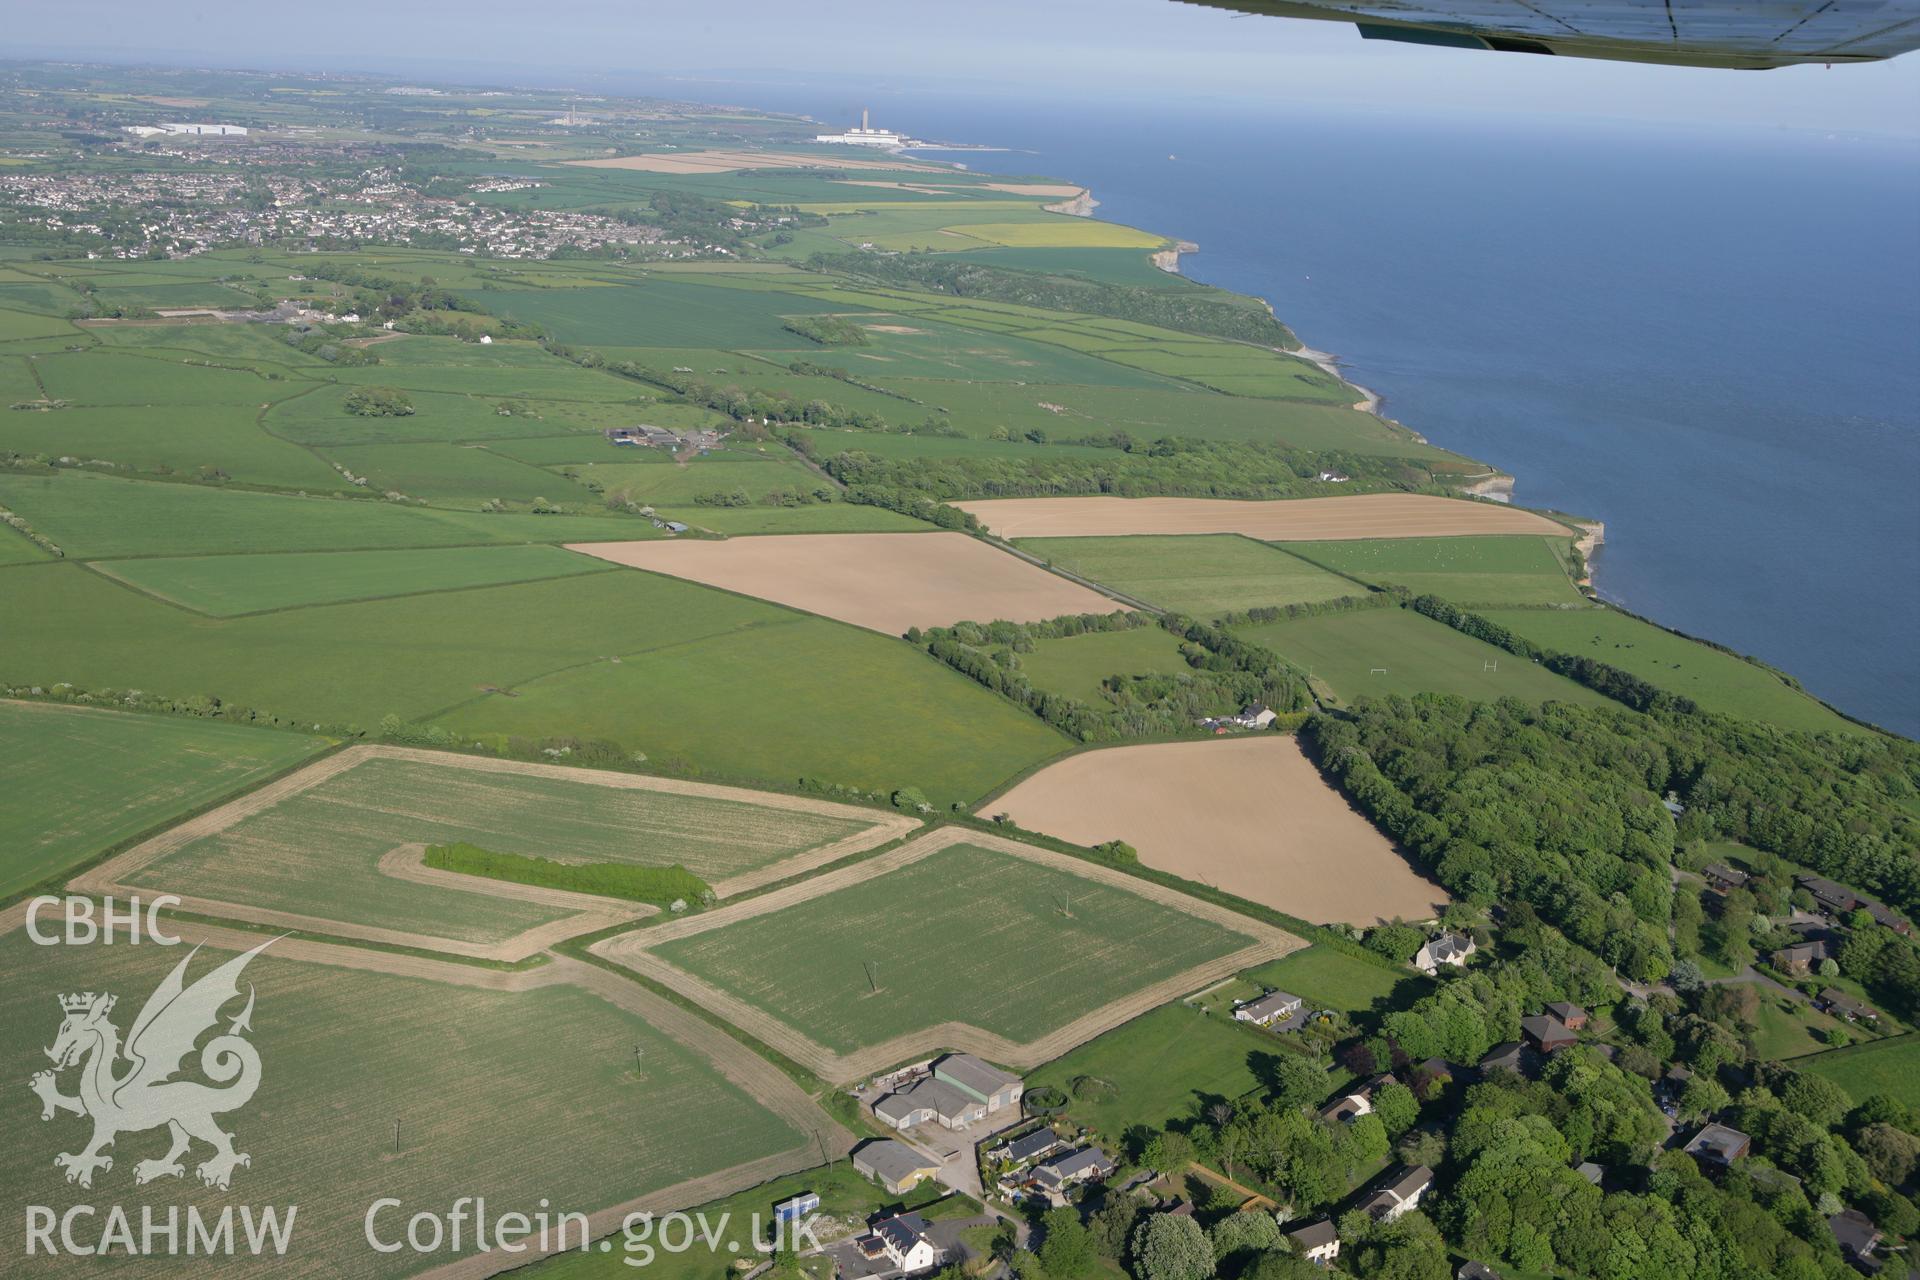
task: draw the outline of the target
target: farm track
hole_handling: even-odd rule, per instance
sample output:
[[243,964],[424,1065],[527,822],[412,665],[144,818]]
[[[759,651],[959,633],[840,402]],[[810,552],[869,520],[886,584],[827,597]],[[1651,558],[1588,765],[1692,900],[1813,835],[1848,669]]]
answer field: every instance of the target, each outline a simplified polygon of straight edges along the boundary
[[[737,905],[599,941],[591,952],[657,982],[717,1014],[770,1047],[832,1082],[850,1082],[909,1058],[942,1049],[970,1052],[1010,1067],[1027,1068],[1048,1061],[1113,1028],[1203,986],[1307,945],[1294,935],[1181,892],[1076,858],[959,827],[932,832],[895,850],[828,874],[791,884]],[[960,843],[1016,856],[1118,889],[1254,937],[1250,945],[1170,977],[1095,1009],[1034,1040],[1020,1043],[964,1022],[942,1022],[843,1055],[828,1049],[769,1013],[653,955],[653,946],[783,909],[896,870]]]
[[[918,820],[825,801],[716,785],[563,766],[465,756],[384,745],[362,745],[346,749],[166,831],[75,877],[67,886],[74,892],[125,897],[156,890],[129,884],[129,879],[156,861],[200,839],[213,837],[371,759],[400,760],[475,771],[557,778],[597,785],[751,803],[761,808],[872,822],[869,827],[836,841],[719,882],[714,891],[723,899],[805,872],[896,839],[919,826]],[[384,855],[377,866],[383,875],[436,888],[561,908],[572,914],[493,943],[474,942],[182,894],[180,908],[194,913],[268,926],[508,963],[526,960],[565,940],[658,914],[658,907],[558,889],[541,888],[425,867],[423,844],[402,844]]]

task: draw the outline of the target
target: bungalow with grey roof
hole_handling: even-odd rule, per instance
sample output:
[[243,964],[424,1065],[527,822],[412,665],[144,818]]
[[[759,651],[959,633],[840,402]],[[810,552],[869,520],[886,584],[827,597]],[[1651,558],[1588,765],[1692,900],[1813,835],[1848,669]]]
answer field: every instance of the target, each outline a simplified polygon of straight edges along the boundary
[[1855,1209],[1845,1209],[1828,1218],[1828,1223],[1843,1256],[1852,1264],[1870,1274],[1879,1270],[1884,1263],[1874,1255],[1883,1235],[1866,1215]]
[[1866,1020],[1876,1022],[1880,1014],[1874,1009],[1837,988],[1829,987],[1821,990],[1815,1001],[1816,1007],[1850,1022]]
[[1264,1027],[1272,1027],[1275,1023],[1288,1021],[1301,1011],[1302,1001],[1300,997],[1283,991],[1276,990],[1236,1005],[1233,1016],[1237,1020]]
[[1708,863],[1702,870],[1702,874],[1711,890],[1721,894],[1727,893],[1746,884],[1750,877],[1745,873],[1720,863]]
[[1050,1155],[1067,1144],[1050,1128],[1044,1128],[997,1146],[988,1152],[989,1158],[1019,1165]]
[[1083,1147],[1052,1158],[1035,1167],[1033,1173],[1034,1182],[1044,1190],[1058,1193],[1073,1185],[1110,1176],[1116,1167],[1114,1161],[1097,1147]]

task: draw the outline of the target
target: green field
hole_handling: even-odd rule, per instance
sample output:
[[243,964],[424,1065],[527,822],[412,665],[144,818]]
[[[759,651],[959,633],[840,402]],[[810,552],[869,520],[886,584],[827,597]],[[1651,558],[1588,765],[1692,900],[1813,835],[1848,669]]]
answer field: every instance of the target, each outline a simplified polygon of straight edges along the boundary
[[1183,1004],[1170,1004],[1154,1010],[1084,1044],[1027,1076],[1028,1089],[1051,1085],[1069,1096],[1068,1115],[1114,1142],[1136,1125],[1159,1130],[1170,1121],[1201,1115],[1215,1100],[1230,1102],[1255,1091],[1260,1083],[1252,1068],[1258,1055],[1274,1051],[1258,1037],[1229,1018],[1205,1015]]
[[1032,652],[1019,655],[1020,668],[1035,688],[1097,706],[1104,703],[1101,681],[1113,675],[1176,674],[1192,670],[1180,653],[1181,640],[1154,624],[1123,631],[1091,632],[1077,636],[1036,641]]
[[95,567],[148,593],[207,615],[226,617],[287,608],[505,584],[611,570],[602,562],[551,546],[537,545],[156,558],[96,562]]
[[766,807],[743,801],[589,783],[537,774],[503,773],[411,760],[373,758],[219,832],[190,842],[134,873],[131,881],[148,888],[378,928],[413,931],[470,942],[492,943],[568,914],[562,909],[398,879],[377,870],[381,858],[400,844],[469,843],[491,851],[575,862],[684,867],[709,882],[761,868],[866,828],[861,820]]
[[1815,1009],[1803,1000],[1786,996],[1761,985],[1752,1047],[1756,1057],[1765,1060],[1785,1060],[1818,1053],[1828,1046],[1826,1034],[1836,1029],[1852,1030],[1841,1021]]
[[125,406],[73,406],[48,412],[10,412],[0,419],[0,449],[29,456],[64,457],[107,462],[140,471],[192,478],[217,473],[238,482],[323,492],[347,490],[350,486],[336,471],[309,451],[269,435],[256,424],[256,409],[238,405],[169,404],[155,408]]
[[1469,536],[1463,537],[1378,539],[1281,544],[1284,549],[1331,570],[1380,586],[1401,586],[1416,594],[1432,594],[1462,605],[1576,605],[1585,603],[1568,576],[1562,556],[1568,540],[1525,536]]
[[828,620],[807,617],[714,592],[703,593],[758,612],[752,628],[626,655],[619,663],[597,662],[513,686],[514,698],[490,695],[457,708],[438,720],[464,736],[578,734],[644,750],[653,761],[702,775],[791,784],[802,776],[886,791],[902,785],[917,785],[937,807],[976,800],[1012,776],[1064,750],[1068,740],[1016,707],[898,641]]
[[[69,557],[185,556],[227,552],[327,551],[463,545],[636,539],[658,536],[649,522],[637,517],[464,512],[421,508],[369,500],[295,496],[126,479],[83,472],[64,471],[51,474],[0,473],[0,501],[62,547]],[[552,484],[557,495],[571,487],[557,476]]]
[[1320,945],[1304,949],[1248,972],[1245,976],[1260,987],[1288,991],[1319,1007],[1351,1013],[1370,1009],[1378,1001],[1389,1000],[1400,983],[1416,979],[1410,970],[1398,970]]
[[[828,1049],[845,1053],[952,1019],[1016,1041],[1030,1041],[1120,997],[1247,944],[1245,935],[1140,896],[998,851],[956,844],[906,866],[818,897],[654,947],[660,958],[774,1015]],[[867,965],[879,976],[877,993],[869,985]]]
[[1079,576],[1092,579],[1141,601],[1206,619],[1255,607],[1318,602],[1366,593],[1363,587],[1280,550],[1243,537],[1232,535],[1094,537],[1020,539],[1017,546]]
[[1765,668],[1611,609],[1594,608],[1575,610],[1486,610],[1485,616],[1546,649],[1593,658],[1621,668],[1661,688],[1691,698],[1707,710],[1752,718],[1795,730],[1865,732]]
[[1856,1102],[1876,1094],[1886,1094],[1910,1108],[1920,1108],[1920,1032],[1878,1042],[1825,1052],[1793,1062],[1794,1070],[1821,1076],[1842,1086]]
[[[259,1091],[245,1107],[221,1117],[251,1164],[233,1171],[231,1191],[202,1187],[192,1167],[211,1150],[196,1143],[184,1175],[134,1192],[135,1163],[166,1151],[164,1132],[125,1132],[112,1147],[113,1169],[96,1174],[92,1190],[66,1184],[51,1157],[85,1145],[86,1122],[66,1114],[44,1124],[34,1104],[7,1108],[0,1151],[0,1192],[16,1203],[66,1207],[123,1196],[137,1225],[141,1200],[196,1207],[211,1220],[232,1203],[299,1207],[291,1247],[270,1267],[275,1275],[375,1280],[415,1273],[423,1259],[413,1252],[375,1253],[362,1228],[370,1206],[381,1197],[404,1196],[404,1206],[378,1220],[382,1237],[404,1236],[407,1216],[426,1208],[443,1215],[459,1196],[486,1196],[490,1211],[588,1211],[802,1145],[807,1136],[747,1096],[707,1059],[597,996],[564,984],[514,994],[279,959],[270,950],[252,961],[241,980],[257,991],[251,1035],[262,1061]],[[112,1020],[124,1031],[185,947],[37,947],[17,931],[0,942],[9,983],[0,998],[0,1022],[11,1062],[39,1061],[59,1022],[58,992],[95,990],[120,996]],[[253,1275],[262,1264],[239,1254],[213,1265],[201,1257],[154,1261],[143,1270],[171,1277]],[[97,1275],[99,1259],[68,1254],[38,1268],[51,1276]],[[191,963],[190,981],[210,971],[228,953],[209,946]]]
[[1610,701],[1583,686],[1404,608],[1359,610],[1234,628],[1237,635],[1272,649],[1310,673],[1318,689],[1343,703],[1363,697],[1439,692],[1480,700],[1514,697],[1529,701],[1557,700],[1609,706]]
[[496,291],[486,296],[486,304],[494,313],[522,323],[539,323],[563,342],[596,346],[631,346],[798,347],[809,345],[782,327],[781,316],[830,312],[835,306],[801,296],[712,287],[686,279],[658,277],[637,285],[575,290]]
[[182,717],[125,714],[0,700],[0,772],[7,780],[9,797],[0,824],[0,900],[10,897],[166,820],[285,769],[323,746],[321,739]]

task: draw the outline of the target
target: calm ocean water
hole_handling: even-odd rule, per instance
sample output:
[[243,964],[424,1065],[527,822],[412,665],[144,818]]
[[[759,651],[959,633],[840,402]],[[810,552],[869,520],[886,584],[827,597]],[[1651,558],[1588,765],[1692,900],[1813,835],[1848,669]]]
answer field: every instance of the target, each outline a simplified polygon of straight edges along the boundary
[[[1604,123],[1168,109],[1161,103],[1082,105],[994,103],[866,93],[878,121],[916,135],[1021,149],[956,156],[983,170],[1056,175],[1091,185],[1103,216],[1201,244],[1182,264],[1189,276],[1267,298],[1308,344],[1339,354],[1351,377],[1385,396],[1385,411],[1433,440],[1515,474],[1517,500],[1605,520],[1608,540],[1596,563],[1600,591],[1632,610],[1779,665],[1843,710],[1909,735],[1920,735],[1920,680],[1913,675],[1920,602],[1920,146],[1803,134]],[[859,107],[846,93],[725,85],[697,94],[838,120]]]

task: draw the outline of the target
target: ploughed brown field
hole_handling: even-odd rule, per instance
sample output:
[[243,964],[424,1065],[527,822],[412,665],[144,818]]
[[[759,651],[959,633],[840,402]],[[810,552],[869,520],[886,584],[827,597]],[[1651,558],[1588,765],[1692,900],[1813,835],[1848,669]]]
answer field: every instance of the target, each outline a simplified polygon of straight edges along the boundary
[[970,500],[951,504],[973,514],[1000,538],[1236,533],[1264,541],[1298,541],[1498,534],[1569,535],[1568,528],[1532,512],[1495,504],[1417,494],[1366,494],[1353,496],[1264,501],[1211,499],[1086,497]]
[[1124,746],[1083,752],[1046,767],[983,807],[984,812],[1007,813],[1023,828],[1087,846],[1118,838],[1134,845],[1143,863],[1316,923],[1369,924],[1398,917],[1431,918],[1448,899],[1444,890],[1430,882],[1324,780],[1291,735],[1262,733],[1222,740]]
[[718,541],[684,540],[572,544],[569,549],[613,562],[761,598],[897,636],[912,627],[942,626],[965,620],[1033,621],[1074,613],[1110,613],[1122,607],[1114,601],[959,532],[891,534],[819,534],[747,537]]

